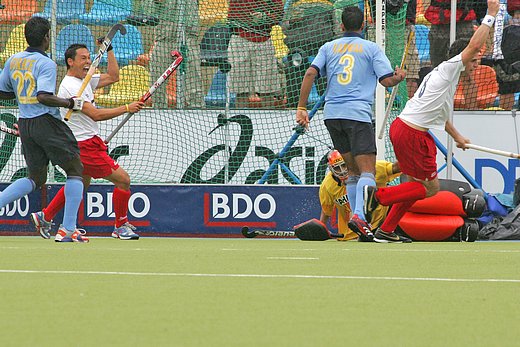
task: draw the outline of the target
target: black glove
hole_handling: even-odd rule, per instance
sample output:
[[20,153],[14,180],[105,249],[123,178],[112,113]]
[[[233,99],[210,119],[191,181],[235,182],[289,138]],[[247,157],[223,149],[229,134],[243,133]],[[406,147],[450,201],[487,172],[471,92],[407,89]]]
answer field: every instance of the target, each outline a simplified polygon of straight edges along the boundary
[[[99,37],[97,40],[98,44],[102,44],[104,40],[104,37]],[[111,43],[107,49],[107,52],[111,51],[113,48],[112,44]]]

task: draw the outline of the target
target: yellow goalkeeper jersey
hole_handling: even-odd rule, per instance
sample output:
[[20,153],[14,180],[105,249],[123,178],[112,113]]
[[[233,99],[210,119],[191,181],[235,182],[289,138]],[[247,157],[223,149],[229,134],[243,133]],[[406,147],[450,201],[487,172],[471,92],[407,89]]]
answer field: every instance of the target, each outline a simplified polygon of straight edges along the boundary
[[[356,239],[357,235],[348,228],[348,222],[350,218],[351,210],[346,191],[346,186],[333,176],[331,172],[328,172],[320,186],[319,194],[321,207],[325,215],[332,216],[334,208],[336,208],[338,217],[338,232],[344,235],[344,240]],[[401,174],[392,174],[392,163],[378,159],[376,162],[376,174],[375,178],[377,187],[383,187]],[[388,211],[388,206],[379,205],[372,214],[371,224],[374,229],[381,225]]]

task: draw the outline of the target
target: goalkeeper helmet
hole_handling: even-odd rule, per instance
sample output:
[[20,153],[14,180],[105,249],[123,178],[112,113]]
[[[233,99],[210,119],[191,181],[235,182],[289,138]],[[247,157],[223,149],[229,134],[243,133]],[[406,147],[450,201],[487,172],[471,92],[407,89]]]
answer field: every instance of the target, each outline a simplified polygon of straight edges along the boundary
[[347,166],[341,154],[337,150],[333,150],[328,153],[327,157],[328,161],[328,166],[333,175],[342,181],[347,179],[349,174]]

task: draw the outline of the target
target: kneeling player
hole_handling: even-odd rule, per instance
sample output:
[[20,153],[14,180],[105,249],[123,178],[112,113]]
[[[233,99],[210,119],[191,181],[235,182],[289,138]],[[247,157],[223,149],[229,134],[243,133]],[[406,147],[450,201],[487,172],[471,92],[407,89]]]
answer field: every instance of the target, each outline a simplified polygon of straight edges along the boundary
[[[329,220],[335,207],[338,212],[338,233],[342,234],[345,236],[339,240],[351,240],[359,237],[353,231],[349,229],[347,224],[351,214],[351,210],[347,195],[345,183],[348,177],[348,170],[346,164],[338,150],[332,150],[328,155],[328,166],[330,171],[325,177],[321,184],[319,193],[321,208],[322,208],[320,219],[325,225]],[[383,187],[400,175],[400,169],[398,163],[391,163],[386,161],[378,160],[376,163],[376,173],[375,178],[377,187]],[[372,227],[376,228],[380,225],[388,212],[388,207],[380,205],[377,209],[372,212],[371,216],[367,216],[371,223]],[[359,241],[372,241],[372,239],[360,234]]]

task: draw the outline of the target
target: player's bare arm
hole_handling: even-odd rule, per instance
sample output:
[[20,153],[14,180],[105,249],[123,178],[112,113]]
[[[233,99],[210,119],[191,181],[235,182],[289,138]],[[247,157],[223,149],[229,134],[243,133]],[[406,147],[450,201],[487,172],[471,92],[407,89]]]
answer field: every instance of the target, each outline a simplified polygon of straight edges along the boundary
[[386,78],[380,81],[380,84],[384,86],[385,87],[392,87],[398,84],[404,80],[406,76],[406,71],[396,66],[396,68],[394,72],[394,75]]
[[309,118],[306,105],[307,105],[307,101],[313,84],[315,79],[318,74],[317,70],[313,67],[309,67],[306,72],[302,84],[300,92],[300,97],[297,109],[296,116],[296,121],[300,126],[308,127],[309,123]]
[[99,109],[97,108],[89,102],[85,102],[82,109],[83,113],[95,121],[102,121],[111,119],[119,116],[124,114],[128,112],[132,113],[136,113],[140,111],[144,106],[144,102],[136,101],[129,104],[123,105],[115,108]]
[[110,85],[119,81],[119,67],[113,50],[109,50],[107,53],[107,73],[101,74],[100,77],[97,88],[101,88]]
[[38,102],[44,105],[52,107],[62,107],[71,109],[76,110],[81,110],[84,102],[82,98],[75,97],[67,99],[59,97],[49,93],[41,93],[37,95]]
[[15,99],[16,97],[16,96],[14,92],[10,92],[0,91],[0,99],[5,100]]
[[467,47],[461,52],[462,60],[463,64],[465,65],[477,58],[477,56],[488,37],[491,27],[493,24],[494,18],[497,14],[499,10],[500,4],[500,0],[487,0],[488,8],[487,14],[482,23],[475,32],[472,37]]
[[445,131],[453,138],[456,143],[457,148],[466,149],[465,145],[470,143],[469,139],[465,137],[456,129],[451,121],[447,121],[445,127]]

